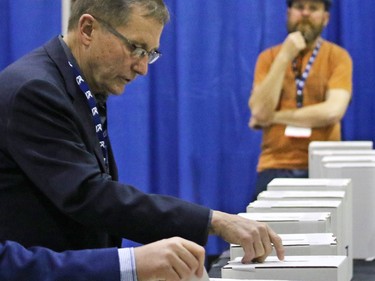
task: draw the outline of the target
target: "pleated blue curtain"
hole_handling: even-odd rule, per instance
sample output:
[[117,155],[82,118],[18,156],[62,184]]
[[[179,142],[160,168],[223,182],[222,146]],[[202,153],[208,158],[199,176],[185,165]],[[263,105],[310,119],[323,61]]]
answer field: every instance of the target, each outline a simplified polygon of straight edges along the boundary
[[[171,11],[171,21],[165,28],[161,42],[162,59],[149,67],[149,76],[139,78],[132,84],[128,85],[125,93],[120,97],[112,97],[109,102],[109,130],[119,168],[121,181],[133,185],[146,192],[173,195],[208,207],[233,213],[244,212],[254,191],[255,171],[260,149],[261,132],[248,130],[247,124],[250,114],[247,104],[253,78],[253,72],[257,56],[265,48],[283,41],[286,35],[286,6],[284,0],[165,0]],[[334,0],[330,23],[324,33],[324,37],[337,43],[349,50],[354,62],[354,84],[353,99],[343,122],[343,135],[345,140],[375,140],[375,134],[373,129],[375,106],[373,95],[375,71],[375,40],[371,33],[374,23],[375,2],[371,0]],[[0,68],[4,67],[12,61],[60,32],[61,28],[60,0],[0,0]],[[210,238],[207,248],[207,254],[218,254],[229,246],[219,239]],[[123,245],[133,245],[127,241]]]
[[54,35],[61,33],[61,2],[57,0],[0,0],[0,69],[2,69],[7,65],[26,53],[42,44]]

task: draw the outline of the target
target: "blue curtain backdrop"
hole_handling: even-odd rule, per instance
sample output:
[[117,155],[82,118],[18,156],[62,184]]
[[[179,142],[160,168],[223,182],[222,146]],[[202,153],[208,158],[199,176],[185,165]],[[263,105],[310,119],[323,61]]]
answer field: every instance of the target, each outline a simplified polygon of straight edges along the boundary
[[[244,212],[253,192],[256,165],[259,152],[261,133],[249,130],[247,124],[250,115],[247,102],[252,83],[254,65],[259,52],[274,44],[282,42],[285,37],[286,6],[284,0],[165,0],[171,10],[171,21],[166,27],[161,40],[162,58],[149,68],[149,75],[140,78],[127,88],[125,95],[110,99],[110,134],[117,157],[121,181],[134,185],[147,192],[173,195],[216,209],[232,213]],[[343,136],[345,140],[374,140],[375,103],[373,99],[375,68],[375,37],[370,34],[375,23],[375,0],[335,0],[331,15],[331,21],[323,36],[349,50],[354,62],[354,84],[353,99],[343,122]],[[58,0],[0,0],[0,69],[61,31],[61,6]],[[219,239],[210,238],[207,248],[208,254],[217,254],[229,246]],[[124,245],[133,244],[127,241]]]

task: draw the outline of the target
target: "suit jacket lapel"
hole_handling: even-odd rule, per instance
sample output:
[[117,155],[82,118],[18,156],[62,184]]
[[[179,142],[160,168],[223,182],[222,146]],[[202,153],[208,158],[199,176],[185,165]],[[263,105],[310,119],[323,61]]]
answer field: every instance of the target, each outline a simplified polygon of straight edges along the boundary
[[56,37],[46,44],[45,47],[46,51],[57,66],[64,80],[67,94],[71,97],[73,105],[76,111],[79,116],[81,121],[86,135],[83,140],[90,151],[93,151],[96,157],[102,171],[105,172],[105,166],[104,159],[96,133],[91,114],[86,98],[76,83],[75,78],[72,71],[70,66],[69,66],[67,57],[62,46],[58,37]]

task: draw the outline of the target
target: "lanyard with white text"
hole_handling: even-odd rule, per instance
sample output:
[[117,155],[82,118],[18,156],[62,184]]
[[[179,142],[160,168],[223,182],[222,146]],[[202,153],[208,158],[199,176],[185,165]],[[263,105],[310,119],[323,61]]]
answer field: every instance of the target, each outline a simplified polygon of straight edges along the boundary
[[[309,74],[313,64],[320,49],[322,43],[320,39],[316,45],[302,75],[300,77],[296,76],[295,80],[297,88],[297,93],[296,100],[298,109],[299,108],[303,106],[303,91],[305,84],[305,82]],[[296,58],[293,62],[293,69],[296,74],[297,71],[297,63]]]
[[93,123],[94,123],[97,136],[98,137],[104,160],[106,171],[109,174],[108,153],[107,149],[108,139],[107,129],[106,122],[104,125],[102,124],[96,101],[91,92],[88,85],[83,78],[76,67],[69,61],[68,62],[69,66],[72,68],[76,81],[81,90],[85,95],[90,109],[92,114]]

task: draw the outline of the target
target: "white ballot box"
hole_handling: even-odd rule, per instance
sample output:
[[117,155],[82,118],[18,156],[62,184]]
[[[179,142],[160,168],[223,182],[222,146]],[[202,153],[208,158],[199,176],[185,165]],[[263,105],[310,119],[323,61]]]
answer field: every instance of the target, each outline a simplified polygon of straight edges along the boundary
[[356,259],[370,259],[375,257],[375,221],[372,216],[375,212],[375,163],[330,163],[325,165],[324,172],[327,177],[334,177],[336,178],[343,177],[352,179],[353,191],[353,257]]
[[359,150],[364,149],[372,149],[373,147],[373,142],[371,141],[364,140],[362,141],[313,141],[309,143],[309,151],[327,149],[335,149],[339,150],[348,149],[355,150],[355,149]]
[[[318,150],[314,151],[310,154],[309,163],[309,178],[322,178],[323,159],[327,160],[326,157],[360,157],[354,161],[361,161],[363,162],[365,158],[361,157],[375,157],[375,150],[368,150],[362,149],[364,150]],[[367,163],[370,160],[366,160]],[[330,160],[333,161],[333,159]]]
[[349,178],[344,179],[342,178],[283,178],[274,178],[267,186],[267,190],[327,190],[344,190],[351,194],[351,179]]
[[349,281],[352,279],[348,274],[348,261],[347,257],[338,255],[331,256],[325,255],[327,256],[287,256],[284,261],[280,261],[274,256],[269,256],[264,263],[242,264],[240,258],[231,261],[221,269],[222,278],[247,279],[270,279],[293,280],[318,281]]
[[[332,233],[306,233],[304,234],[279,234],[280,237],[285,250],[285,256],[296,256],[315,255],[339,255],[337,247],[336,238]],[[240,245],[234,244],[230,244],[230,261],[238,257],[243,257],[244,253],[243,249]],[[270,255],[275,257],[276,253],[274,249]]]
[[335,177],[333,175],[327,178],[277,178],[272,180],[267,186],[267,190],[274,191],[328,191],[326,190],[335,191],[345,191],[346,203],[343,212],[345,216],[344,220],[345,234],[349,242],[347,251],[349,258],[349,264],[350,276],[352,276],[353,260],[354,249],[353,226],[353,215],[354,211],[353,198],[353,192],[352,179],[349,177],[339,176]]
[[331,212],[331,220],[332,226],[331,230],[337,238],[337,241],[339,250],[339,254],[344,255],[348,255],[348,247],[350,247],[349,234],[349,230],[346,229],[346,223],[344,226],[344,213],[342,207],[342,200],[336,200],[326,201],[322,200],[318,201],[300,200],[296,200],[292,201],[255,201],[251,203],[247,207],[247,212],[317,212]]
[[309,177],[317,177],[315,174],[315,165],[316,163],[314,157],[314,153],[319,150],[373,150],[373,141],[313,141],[309,143],[308,151],[309,173]]
[[253,212],[251,213],[239,213],[239,215],[245,218],[261,222],[267,223],[275,232],[279,234],[318,233],[327,233],[332,232],[331,214],[328,212],[290,212],[286,213],[264,212],[259,213]]
[[336,200],[326,201],[322,200],[316,201],[303,200],[285,201],[259,201],[259,200],[250,203],[247,207],[247,212],[293,212],[331,212],[332,233],[337,237],[337,242],[339,250],[339,254],[344,255],[348,255],[347,250],[350,245],[349,236],[344,225],[344,214],[342,208],[342,200]]
[[[312,197],[315,191],[315,196],[320,196],[316,193],[344,191],[345,195],[343,207],[345,216],[345,222],[348,229],[352,229],[353,213],[353,197],[352,193],[353,191],[352,182],[352,178],[341,178],[339,177],[333,178],[333,176],[328,178],[276,178],[271,181],[267,186],[267,192],[279,192],[283,191],[288,192],[285,196],[294,197],[303,196],[303,193],[299,193],[302,192],[311,192]],[[350,242],[352,239],[352,231],[351,230],[349,236]],[[327,196],[334,198],[335,194],[332,194]],[[284,196],[281,192],[279,196]],[[306,196],[310,193],[305,193]]]
[[[352,229],[353,213],[353,207],[352,182],[351,178],[335,178],[332,177],[328,178],[275,178],[268,184],[265,193],[260,193],[260,200],[263,199],[265,194],[271,194],[267,197],[274,196],[278,196],[276,192],[288,192],[286,193],[279,193],[281,197],[294,197],[297,201],[299,196],[315,196],[317,197],[323,195],[324,193],[330,198],[334,199],[334,196],[339,196],[339,193],[326,193],[324,192],[345,192],[342,209],[345,215],[345,224],[348,229]],[[349,241],[352,241],[352,231],[348,234]],[[308,193],[301,193],[306,192]]]
[[257,198],[257,201],[295,201],[302,200],[317,201],[322,200],[324,201],[341,200],[342,204],[341,208],[342,208],[344,215],[344,224],[346,225],[349,232],[347,238],[349,242],[349,245],[352,245],[352,204],[346,195],[346,191],[341,190],[335,191],[326,190],[322,191],[297,191],[293,190],[289,191],[269,191],[267,190],[260,193]]
[[309,191],[291,190],[282,190],[278,191],[272,190],[273,191],[267,190],[262,192],[258,194],[257,200],[288,200],[286,201],[295,200],[342,200],[346,205],[346,192],[341,190],[337,191],[326,190],[322,191],[315,191],[307,190]]

